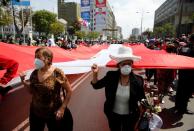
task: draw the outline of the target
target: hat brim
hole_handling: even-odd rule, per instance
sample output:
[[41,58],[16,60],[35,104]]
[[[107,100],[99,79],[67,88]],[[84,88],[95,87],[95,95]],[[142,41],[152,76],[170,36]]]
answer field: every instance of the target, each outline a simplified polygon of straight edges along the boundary
[[133,56],[118,55],[117,56],[113,55],[109,55],[110,58],[114,60],[118,63],[120,63],[120,62],[128,60],[137,61],[141,60],[141,56],[137,56],[131,55]]

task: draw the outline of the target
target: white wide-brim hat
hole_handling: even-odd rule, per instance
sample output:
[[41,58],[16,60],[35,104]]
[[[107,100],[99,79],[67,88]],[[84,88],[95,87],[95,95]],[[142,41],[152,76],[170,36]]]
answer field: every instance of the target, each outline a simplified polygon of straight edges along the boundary
[[119,48],[114,52],[109,55],[110,58],[114,60],[118,63],[120,63],[120,62],[128,60],[137,61],[141,60],[141,56],[137,56],[133,55],[133,53],[132,48],[124,46],[119,46],[121,47],[117,47]]

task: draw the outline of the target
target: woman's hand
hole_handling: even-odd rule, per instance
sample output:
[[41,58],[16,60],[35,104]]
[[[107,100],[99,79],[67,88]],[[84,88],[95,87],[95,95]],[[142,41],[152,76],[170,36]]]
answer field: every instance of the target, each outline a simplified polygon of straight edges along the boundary
[[26,75],[24,72],[20,72],[19,76],[20,75],[21,82],[24,83]]
[[61,106],[56,113],[56,119],[58,120],[62,119],[64,115],[65,109],[63,106]]
[[98,64],[93,64],[91,68],[92,72],[93,72],[93,76],[92,83],[95,84],[98,80],[98,73],[99,69],[97,65]]
[[98,73],[99,69],[97,65],[98,64],[93,64],[91,68],[92,72],[94,73]]

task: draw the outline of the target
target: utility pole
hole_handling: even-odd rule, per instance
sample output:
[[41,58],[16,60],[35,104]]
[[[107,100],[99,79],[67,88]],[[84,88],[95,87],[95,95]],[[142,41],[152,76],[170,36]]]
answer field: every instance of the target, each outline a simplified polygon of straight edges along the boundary
[[[14,20],[12,24],[13,32],[13,38],[15,42],[15,36],[16,32],[15,34],[15,29]],[[13,9],[14,11],[14,7],[12,1],[12,0],[11,1],[11,13],[13,18],[14,18],[14,14],[13,11],[14,13]]]
[[24,45],[26,43],[25,40],[25,32],[24,21],[23,8],[21,5],[22,11],[22,23],[23,33],[24,41]]
[[144,12],[143,8],[141,12],[135,12],[137,13],[141,13],[141,20],[140,33],[141,33],[140,36],[140,40],[142,40],[142,35],[143,29],[142,31],[143,25],[143,21],[144,13],[151,13],[149,12]]

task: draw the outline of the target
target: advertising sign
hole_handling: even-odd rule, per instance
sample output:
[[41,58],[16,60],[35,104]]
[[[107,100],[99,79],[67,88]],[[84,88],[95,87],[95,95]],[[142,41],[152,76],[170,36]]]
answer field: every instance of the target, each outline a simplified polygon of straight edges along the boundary
[[81,0],[81,7],[86,7],[90,6],[90,0]]
[[89,23],[90,19],[90,11],[85,11],[87,12],[81,12],[81,16],[83,20],[87,20]]
[[12,5],[23,6],[30,6],[30,0],[12,0]]
[[98,8],[102,7],[106,7],[106,0],[96,0],[96,7]]
[[103,11],[103,8],[96,8],[95,18],[95,22],[96,26],[105,26],[106,22],[106,13],[107,12]]

